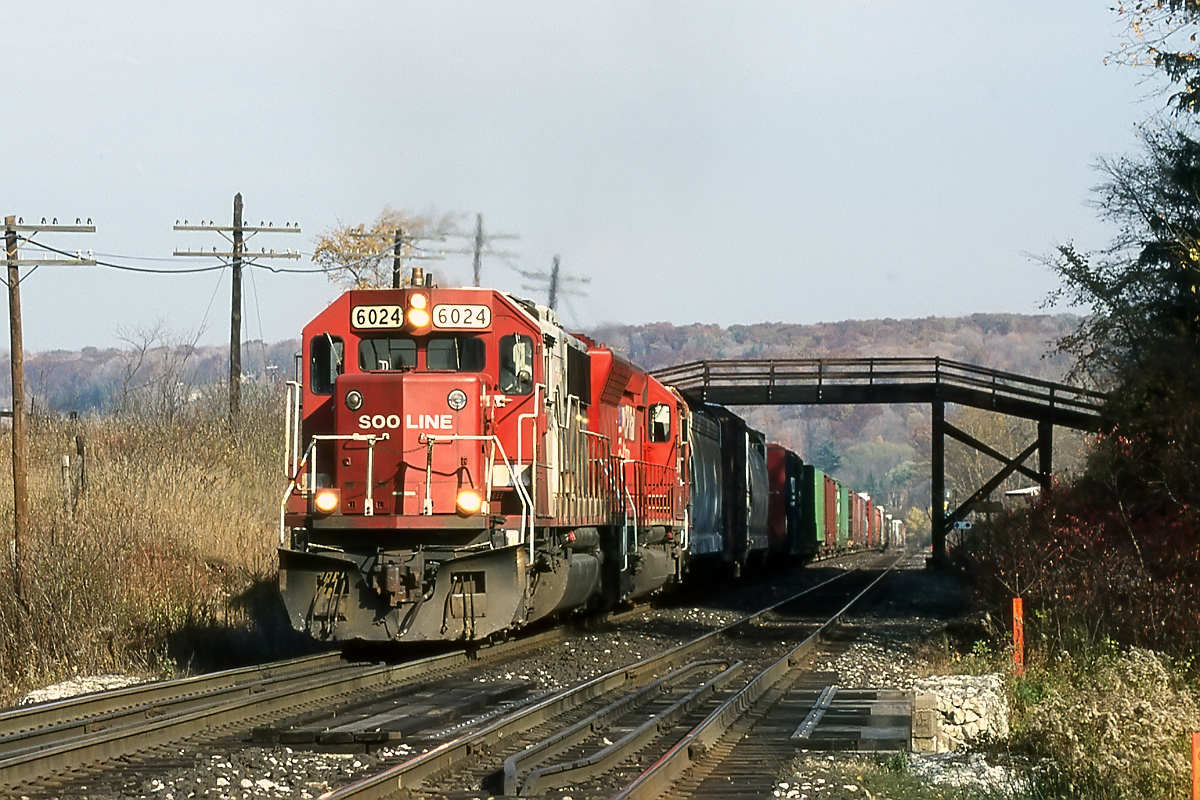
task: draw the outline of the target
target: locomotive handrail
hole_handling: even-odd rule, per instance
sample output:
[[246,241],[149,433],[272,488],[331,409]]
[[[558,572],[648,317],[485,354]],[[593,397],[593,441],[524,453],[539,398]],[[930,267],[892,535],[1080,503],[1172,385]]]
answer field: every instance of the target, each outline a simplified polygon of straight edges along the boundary
[[[531,453],[529,465],[530,483],[530,497],[537,497],[536,483],[537,479],[537,411],[540,407],[540,398],[543,384],[535,383],[533,393],[533,411],[525,414],[517,415],[517,463],[521,465],[525,463],[522,453],[523,443],[521,436],[521,423],[526,420],[530,420],[530,433]],[[533,541],[535,537],[536,505],[531,499],[528,518],[530,549],[530,559],[533,560]],[[522,535],[524,535],[526,524],[524,507],[522,513]]]
[[[633,547],[636,548],[638,537],[638,518],[636,505],[633,499],[626,482],[624,489],[628,509],[631,511],[633,519]],[[627,533],[629,528],[627,521],[622,527],[623,548],[622,546],[623,556],[622,571],[628,570],[629,554],[631,550]],[[630,459],[625,459],[623,463],[630,463]]]
[[284,491],[280,506],[280,546],[286,546],[286,509],[289,498],[298,487],[297,481],[300,475],[301,470],[305,468],[308,462],[308,456],[315,444],[310,442],[305,454],[296,464],[294,471],[290,474],[287,487]]
[[[529,544],[531,562],[533,557],[533,537],[531,531],[527,534],[525,526],[526,512],[531,506],[532,501],[524,485],[508,457],[501,441],[496,435],[475,435],[455,434],[444,436],[423,433],[419,439],[429,444],[427,453],[431,454],[432,444],[461,440],[488,442],[493,448],[493,452],[489,457],[489,466],[484,477],[486,502],[485,508],[489,508],[492,486],[492,478],[490,465],[494,464],[494,454],[497,449],[510,476],[510,481],[517,491],[522,503],[522,526],[521,533],[523,541],[527,540]],[[431,455],[427,461],[427,475],[432,462]],[[426,484],[428,503],[429,483],[428,478]]]
[[[367,468],[364,508],[364,516],[373,516],[374,509],[373,502],[373,459],[375,442],[388,440],[390,436],[387,432],[380,434],[339,434],[317,435],[312,436],[308,450],[311,454],[312,463],[316,465],[316,445],[318,441],[359,441],[366,442],[368,447]],[[309,471],[310,481],[310,491],[316,492],[316,473],[314,469]]]
[[[302,393],[302,386],[298,382],[288,380],[286,384],[285,413],[285,436],[284,469],[285,473],[293,477],[298,475],[300,459],[300,417]],[[289,463],[291,468],[289,472]]]

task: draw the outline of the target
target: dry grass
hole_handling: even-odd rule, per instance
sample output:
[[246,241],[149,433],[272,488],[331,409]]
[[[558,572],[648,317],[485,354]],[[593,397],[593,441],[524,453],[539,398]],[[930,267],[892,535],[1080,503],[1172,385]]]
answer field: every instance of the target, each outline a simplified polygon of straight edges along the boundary
[[1170,798],[1187,796],[1191,782],[1190,733],[1200,729],[1200,710],[1194,690],[1182,679],[1165,656],[1136,647],[1121,655],[1114,651],[1083,663],[1062,653],[1049,662],[1035,663],[1023,678],[1012,683],[1018,716],[1013,746],[1047,759],[1038,776],[1047,796],[1107,798]]
[[[8,704],[27,690],[77,674],[118,671],[161,675],[191,666],[210,666],[285,650],[294,642],[280,623],[275,595],[278,504],[282,467],[282,405],[279,391],[247,386],[241,423],[235,433],[224,418],[225,393],[216,390],[172,411],[169,417],[122,414],[77,419],[37,417],[29,424],[29,570],[34,587],[30,609],[22,608],[13,591],[13,511],[9,500],[0,509],[0,533],[7,545],[0,563],[0,673],[4,677],[0,703]],[[77,483],[76,436],[86,442],[86,490],[69,499],[64,493],[61,458],[69,453]],[[11,430],[0,432],[0,497],[12,498]]]

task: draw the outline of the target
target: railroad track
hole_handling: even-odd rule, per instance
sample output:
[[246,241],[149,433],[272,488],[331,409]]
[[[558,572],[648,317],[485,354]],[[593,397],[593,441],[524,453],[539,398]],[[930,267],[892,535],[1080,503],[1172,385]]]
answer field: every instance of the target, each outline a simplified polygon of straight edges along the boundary
[[[825,638],[834,638],[838,619],[866,600],[895,564],[894,560],[884,569],[850,571],[711,633],[533,703],[430,746],[427,751],[389,769],[329,793],[327,798],[441,797],[532,796],[567,787],[585,797],[652,798],[674,792],[673,797],[730,797],[732,788],[754,797],[770,796],[774,772],[763,767],[765,735],[756,753],[742,745],[749,733],[775,709],[804,695],[791,693],[797,687],[811,694],[814,685],[833,685],[834,676],[805,673],[800,666]],[[790,740],[774,748],[776,757],[794,752],[796,745]],[[819,705],[823,691],[814,695],[812,706]],[[821,606],[821,619],[812,617],[816,606]]]
[[[159,776],[203,766],[250,746],[317,751],[401,753],[385,757],[403,762],[370,779],[358,780],[335,796],[386,796],[400,789],[406,794],[477,797],[481,794],[529,795],[562,786],[581,787],[589,798],[632,783],[662,754],[689,735],[718,706],[741,692],[745,682],[794,649],[790,643],[812,637],[823,622],[782,602],[713,633],[553,695],[519,672],[530,652],[567,650],[554,644],[571,638],[569,629],[560,628],[473,652],[457,651],[403,664],[367,663],[328,654],[196,678],[145,685],[0,713],[0,795],[39,798],[74,796],[96,798],[147,794]],[[833,587],[861,581],[852,571],[797,596],[812,610],[819,594],[827,606]],[[610,616],[604,624],[617,626],[647,612],[642,608]]]
[[[165,769],[162,749],[171,743],[196,739],[214,741],[240,730],[252,729],[259,741],[272,741],[273,722],[281,718],[303,718],[342,713],[344,722],[346,710],[369,704],[388,692],[410,693],[445,680],[445,676],[484,661],[500,659],[561,639],[565,631],[556,629],[475,652],[456,651],[399,664],[349,662],[335,652],[197,677],[137,685],[118,690],[0,712],[0,796],[52,797],[67,793],[72,783],[103,775],[117,760],[127,764],[145,755],[152,771]],[[347,735],[326,725],[325,743]],[[502,698],[503,692],[488,697],[488,703]]]

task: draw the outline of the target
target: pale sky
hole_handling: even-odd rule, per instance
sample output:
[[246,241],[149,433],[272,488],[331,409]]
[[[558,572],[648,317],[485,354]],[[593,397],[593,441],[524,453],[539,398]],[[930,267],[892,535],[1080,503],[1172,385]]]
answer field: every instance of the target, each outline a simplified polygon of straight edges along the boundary
[[[486,230],[521,236],[495,245],[520,255],[484,260],[483,284],[534,296],[514,268],[548,271],[557,253],[565,274],[592,281],[559,303],[566,323],[583,329],[603,322],[806,323],[854,318],[956,316],[980,312],[1038,313],[1055,277],[1031,257],[1070,239],[1084,249],[1102,246],[1110,234],[1087,203],[1098,157],[1136,151],[1135,126],[1166,103],[1136,70],[1103,64],[1124,33],[1107,2],[620,2],[209,2],[8,0],[0,62],[6,82],[0,216],[94,220],[96,234],[39,234],[38,241],[127,266],[182,270],[214,262],[171,256],[176,249],[228,247],[217,234],[173,232],[175,220],[231,222],[233,194],[244,194],[246,224],[296,222],[303,234],[254,237],[249,248],[314,250],[313,237],[340,223],[370,222],[385,208],[461,212],[465,229],[482,213]],[[144,275],[100,267],[42,267],[21,281],[26,350],[121,346],[121,337],[160,326],[176,340],[229,341],[229,270],[191,275]],[[320,275],[276,275],[257,268],[246,275],[245,339],[288,340],[339,291]],[[469,255],[426,263],[444,285],[471,282]],[[263,262],[264,266],[307,268],[304,260]]]

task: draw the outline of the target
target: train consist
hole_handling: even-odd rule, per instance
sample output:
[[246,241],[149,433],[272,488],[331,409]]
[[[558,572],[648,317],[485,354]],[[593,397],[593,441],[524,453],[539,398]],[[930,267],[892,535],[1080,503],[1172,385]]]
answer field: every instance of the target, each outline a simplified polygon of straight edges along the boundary
[[596,341],[563,330],[552,310],[498,291],[478,288],[439,288],[415,269],[412,287],[347,291],[304,328],[298,381],[289,385],[287,465],[291,478],[281,504],[280,587],[293,627],[323,641],[480,640],[499,636],[543,617],[576,609],[601,609],[658,591],[698,571],[736,572],[786,558],[800,564],[830,550],[879,546],[900,533],[879,507],[767,439],[726,408],[694,403]]

